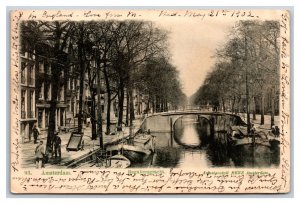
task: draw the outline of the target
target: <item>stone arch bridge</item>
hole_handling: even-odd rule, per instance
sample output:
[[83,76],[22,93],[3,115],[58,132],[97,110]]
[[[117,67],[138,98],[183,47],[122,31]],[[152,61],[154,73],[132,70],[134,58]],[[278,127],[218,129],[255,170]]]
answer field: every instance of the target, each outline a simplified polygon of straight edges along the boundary
[[171,112],[157,113],[146,117],[143,121],[139,129],[144,132],[148,131],[153,132],[173,132],[175,123],[181,118],[185,116],[197,116],[200,123],[204,120],[208,121],[211,127],[214,132],[219,131],[227,131],[229,126],[247,126],[240,116],[234,114],[221,112],[213,112],[193,111],[183,111],[179,112]]

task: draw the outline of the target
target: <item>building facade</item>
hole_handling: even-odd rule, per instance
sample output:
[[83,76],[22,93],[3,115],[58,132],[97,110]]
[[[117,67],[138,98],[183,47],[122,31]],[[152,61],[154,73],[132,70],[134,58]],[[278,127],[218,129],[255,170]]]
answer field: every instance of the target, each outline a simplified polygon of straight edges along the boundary
[[20,82],[20,102],[21,108],[20,127],[20,131],[21,137],[23,142],[27,141],[31,141],[33,137],[32,134],[32,130],[33,126],[37,120],[36,118],[35,99],[35,57],[34,53],[26,52],[21,52],[20,55],[20,74],[21,78]]
[[[48,129],[49,121],[50,106],[50,102],[52,98],[52,89],[53,85],[51,81],[51,77],[52,73],[53,65],[50,58],[46,55],[37,51],[38,54],[36,58],[36,96],[35,94],[36,102],[36,112],[37,124],[42,133]],[[55,83],[60,83],[57,100],[56,115],[56,130],[58,130],[61,126],[65,126],[66,120],[66,110],[67,106],[66,101],[66,95],[65,95],[67,83],[66,82],[66,77],[64,71],[62,71],[60,81]]]
[[[20,131],[23,143],[31,141],[33,137],[33,133],[32,129],[35,123],[39,128],[41,134],[47,134],[49,124],[50,104],[52,99],[53,83],[59,83],[59,88],[57,98],[56,114],[55,118],[56,130],[60,130],[62,127],[75,128],[78,126],[79,103],[80,93],[80,84],[79,67],[74,63],[66,69],[60,71],[60,80],[52,82],[52,73],[56,70],[54,60],[52,48],[48,44],[37,45],[33,52],[20,52],[20,68],[21,81],[20,85],[21,89],[20,93],[21,105]],[[94,114],[96,119],[98,113],[97,104],[94,104],[95,108],[92,108],[93,102],[101,101],[101,108],[103,124],[107,121],[108,104],[106,102],[108,98],[104,76],[101,76],[100,93],[100,97],[98,100],[97,91],[97,75],[92,84],[89,84],[89,74],[86,68],[83,86],[83,123],[89,122],[92,115],[92,111],[95,110]],[[134,89],[133,95],[135,115],[142,115],[149,107],[147,96]],[[110,123],[115,126],[118,116],[118,97],[113,94],[110,106]],[[125,88],[124,106],[123,110],[124,124],[129,106],[127,98],[127,92]],[[95,62],[91,61],[91,67],[96,67]],[[70,61],[73,54],[69,52]]]

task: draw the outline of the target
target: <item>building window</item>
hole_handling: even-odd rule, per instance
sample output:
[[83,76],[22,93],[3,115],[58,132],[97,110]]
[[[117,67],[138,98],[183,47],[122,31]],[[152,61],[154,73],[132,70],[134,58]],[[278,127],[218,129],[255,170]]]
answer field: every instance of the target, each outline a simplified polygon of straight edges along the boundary
[[41,128],[42,128],[43,116],[43,109],[38,109],[38,127]]
[[49,84],[47,90],[46,96],[46,100],[51,100],[51,88],[52,88],[51,84]]
[[43,62],[39,62],[39,71],[40,73],[44,73],[44,63]]
[[71,82],[70,78],[68,78],[67,83],[67,89],[70,90],[70,86]]
[[26,90],[22,90],[21,93],[21,118],[24,119],[26,118],[25,104],[26,96]]
[[51,75],[52,71],[52,67],[50,62],[49,65],[48,74]]
[[44,83],[42,83],[39,91],[39,99],[42,100],[44,99]]
[[25,84],[26,80],[26,63],[25,62],[21,62],[21,83],[24,84]]
[[64,101],[64,86],[61,87],[60,96],[60,100],[63,101]]
[[48,128],[49,124],[49,111],[47,108],[45,111],[45,127]]
[[48,96],[49,91],[49,87],[50,89],[49,85],[45,87],[45,100],[49,100],[49,94]]
[[71,112],[71,101],[69,100],[67,100],[67,112]]
[[73,112],[73,117],[75,112],[77,112],[73,109],[75,109],[75,102],[73,98],[73,101],[71,103],[71,112]]
[[34,118],[34,91],[30,91],[29,104],[29,109],[28,118]]
[[46,73],[50,75],[51,75],[51,64],[47,62],[45,62],[44,65],[44,69],[45,73]]
[[21,134],[22,138],[25,138],[26,129],[26,125],[23,123],[21,123]]
[[30,65],[29,68],[29,72],[28,77],[29,75],[28,80],[28,84],[30,85],[34,85],[34,70],[33,65]]

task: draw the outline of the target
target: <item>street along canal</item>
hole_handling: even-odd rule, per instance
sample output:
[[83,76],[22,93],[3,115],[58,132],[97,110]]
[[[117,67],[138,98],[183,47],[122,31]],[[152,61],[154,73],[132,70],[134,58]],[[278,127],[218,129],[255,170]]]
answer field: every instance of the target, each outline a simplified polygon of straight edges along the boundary
[[272,167],[276,168],[279,164],[279,151],[268,146],[258,145],[254,147],[250,145],[231,146],[226,140],[226,133],[223,132],[211,134],[212,131],[208,121],[199,119],[199,116],[195,115],[186,115],[177,120],[174,126],[174,133],[151,133],[155,139],[155,152],[142,162],[131,164],[130,168],[155,168],[160,167],[169,168],[173,167],[184,168],[199,168],[222,167],[247,167],[251,168],[256,167]]

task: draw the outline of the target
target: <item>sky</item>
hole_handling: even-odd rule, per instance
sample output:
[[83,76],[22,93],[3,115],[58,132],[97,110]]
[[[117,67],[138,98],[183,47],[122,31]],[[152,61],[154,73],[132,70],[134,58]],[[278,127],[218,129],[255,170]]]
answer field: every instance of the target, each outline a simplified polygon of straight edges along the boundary
[[231,28],[234,24],[234,21],[227,22],[223,21],[206,21],[185,19],[183,20],[175,19],[177,20],[158,22],[159,26],[169,31],[170,31],[169,37],[170,51],[172,58],[172,63],[179,71],[180,77],[184,92],[188,97],[195,93],[202,84],[207,74],[211,69],[214,64],[216,59],[214,57],[216,49],[221,47],[225,43]]

